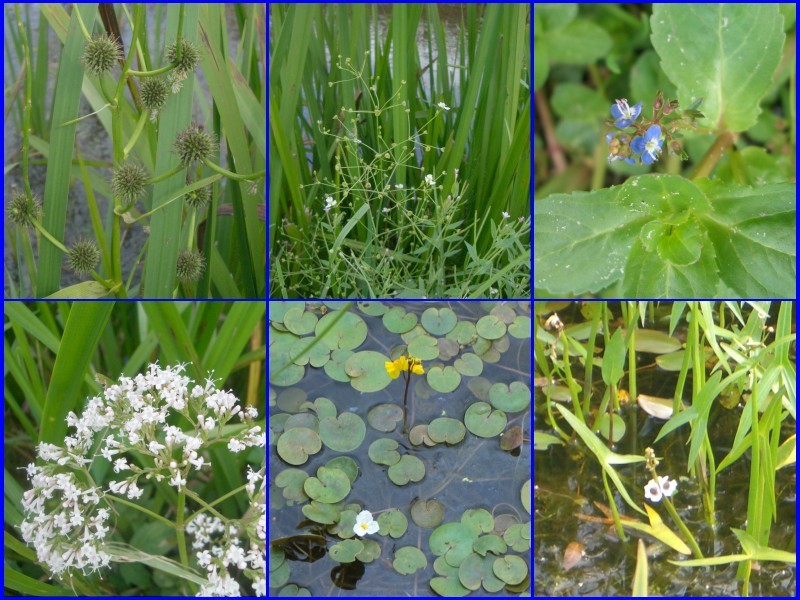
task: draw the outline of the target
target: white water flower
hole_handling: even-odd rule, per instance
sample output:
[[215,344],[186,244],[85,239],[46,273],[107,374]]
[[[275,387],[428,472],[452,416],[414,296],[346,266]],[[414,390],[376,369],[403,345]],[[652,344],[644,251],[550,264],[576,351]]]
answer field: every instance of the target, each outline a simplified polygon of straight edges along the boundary
[[432,174],[427,174],[425,177],[425,183],[428,185],[433,185],[434,183],[434,178]]
[[367,534],[375,534],[380,528],[377,522],[373,520],[371,512],[367,510],[363,510],[356,516],[356,523],[353,528],[355,533],[359,536],[362,537]]
[[330,196],[328,196],[325,200],[325,207],[322,209],[326,212],[329,212],[331,208],[336,206],[337,202]]
[[644,488],[645,492],[645,497],[649,500],[653,502],[660,502],[663,496],[661,485],[655,479],[651,479]]
[[449,111],[450,109],[444,102],[440,102],[436,105],[440,108],[444,109],[445,111]]
[[659,476],[658,479],[660,488],[664,496],[668,497],[672,496],[677,489],[677,482],[674,480],[670,480],[668,476]]
[[506,219],[510,217],[510,214],[508,212],[504,211],[502,212],[502,216],[505,220]]

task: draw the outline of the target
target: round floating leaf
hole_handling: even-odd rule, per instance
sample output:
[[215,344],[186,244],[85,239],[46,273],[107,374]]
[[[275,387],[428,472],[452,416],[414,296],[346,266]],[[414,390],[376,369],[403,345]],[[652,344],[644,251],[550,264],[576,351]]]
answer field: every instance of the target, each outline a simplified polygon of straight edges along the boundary
[[528,572],[528,565],[522,558],[512,555],[506,555],[506,556],[495,559],[493,565],[494,574],[500,579],[505,582],[512,585],[522,582],[525,578]]
[[328,528],[330,532],[344,539],[349,539],[355,537],[354,527],[356,523],[356,518],[357,514],[355,510],[351,510],[342,510],[340,513],[338,522],[333,526]]
[[304,305],[292,308],[285,313],[283,322],[287,330],[297,335],[305,335],[313,332],[319,319],[314,313],[305,311]]
[[408,345],[408,353],[412,356],[426,361],[435,359],[439,357],[439,348],[436,339],[428,335],[420,335],[411,340]]
[[453,330],[458,321],[456,314],[449,308],[438,309],[433,307],[425,310],[421,317],[421,324],[428,332],[434,335],[441,336],[446,334]]
[[278,594],[278,597],[310,597],[311,595],[309,590],[305,588],[299,587],[294,584],[289,584],[281,589]]
[[461,376],[457,370],[450,365],[445,367],[434,367],[428,370],[427,375],[427,382],[433,389],[441,393],[448,393],[454,391],[459,385],[461,380]]
[[269,569],[271,573],[276,570],[282,565],[285,560],[285,554],[283,550],[271,546],[269,550]]
[[503,535],[503,539],[515,552],[525,552],[530,549],[531,535],[530,522],[526,524],[515,524],[508,527]]
[[491,403],[495,408],[508,412],[519,412],[530,406],[531,392],[527,385],[521,382],[515,381],[509,386],[503,383],[497,383],[492,386],[489,391],[489,399]]
[[367,338],[367,325],[360,316],[351,312],[331,311],[316,322],[315,335],[320,338],[332,349],[355,349]]
[[307,473],[299,469],[288,468],[284,470],[277,475],[275,479],[275,483],[278,487],[283,489],[282,495],[290,504],[304,502],[308,500],[308,496],[304,493],[303,485],[305,481],[309,476]]
[[492,534],[484,535],[478,538],[473,545],[473,550],[482,556],[486,556],[487,552],[491,552],[497,555],[505,554],[507,550],[507,544],[499,536]]
[[510,514],[501,514],[496,516],[495,517],[495,524],[493,532],[498,535],[502,535],[509,527],[520,522],[517,516]]
[[483,361],[476,355],[472,353],[466,353],[454,362],[454,368],[463,375],[468,376],[477,376],[481,374],[483,370]]
[[320,397],[315,400],[313,404],[309,404],[308,407],[315,411],[316,415],[320,419],[327,417],[336,417],[338,412],[336,406],[330,399],[324,397]]
[[425,469],[424,465],[420,459],[414,456],[407,455],[403,455],[398,463],[389,467],[388,471],[388,475],[392,482],[401,486],[406,484],[410,481],[415,482],[421,481],[425,474]]
[[310,503],[303,506],[302,511],[307,518],[315,522],[327,525],[333,524],[339,521],[340,510],[334,505],[315,501],[311,501]]
[[683,347],[679,340],[662,331],[646,329],[635,329],[634,349],[638,352],[643,352],[663,355],[678,351]]
[[346,497],[349,493],[351,489],[350,481],[347,475],[343,472],[337,469],[332,469],[322,466],[317,471],[317,477],[309,477],[304,483],[304,491],[311,498],[318,501],[330,504],[338,502]]
[[284,424],[284,430],[288,430],[293,428],[302,427],[318,431],[319,421],[316,415],[309,413],[298,413],[289,417]]
[[381,546],[375,540],[367,539],[360,540],[363,545],[363,550],[356,555],[356,558],[363,563],[369,563],[381,556]]
[[506,352],[510,347],[510,340],[509,336],[505,335],[502,337],[492,341],[492,349],[496,350],[500,353]]
[[436,443],[428,436],[428,425],[416,425],[409,431],[409,440],[415,447],[424,443],[427,446],[434,446]]
[[512,306],[506,303],[496,304],[491,310],[490,314],[496,317],[500,321],[507,325],[513,322],[516,318],[516,314]]
[[378,516],[377,521],[380,527],[379,532],[380,535],[389,535],[393,538],[400,538],[406,532],[408,525],[407,519],[403,513],[397,509],[391,509]]
[[488,401],[488,393],[492,384],[485,377],[476,377],[469,380],[467,384],[468,389],[475,395],[475,397],[482,401]]
[[455,341],[460,344],[468,344],[472,343],[477,335],[475,325],[468,321],[461,321],[447,334],[447,338]]
[[329,361],[325,363],[324,368],[326,374],[333,380],[346,383],[350,381],[350,378],[344,370],[344,366],[347,360],[354,354],[352,350],[336,350],[331,353]]
[[444,517],[445,509],[443,504],[437,500],[433,499],[427,501],[421,500],[417,500],[411,504],[411,518],[417,525],[423,528],[431,528],[435,527],[441,523]]
[[452,418],[442,417],[433,420],[428,426],[428,435],[432,441],[438,443],[457,444],[465,437],[466,429],[460,421]]
[[485,590],[490,593],[495,593],[504,588],[506,584],[495,576],[493,569],[493,564],[496,557],[483,557],[472,553],[464,559],[459,568],[459,580],[464,587],[473,590],[478,590],[482,585]]
[[275,432],[277,434],[283,432],[285,423],[291,415],[284,413],[279,413],[270,416],[270,430]]
[[417,323],[417,316],[412,313],[407,313],[404,308],[398,306],[390,309],[383,315],[382,320],[384,325],[388,331],[399,334],[407,332],[414,328]]
[[[294,302],[269,302],[269,321],[274,322],[283,323],[284,315],[291,309],[298,304]],[[305,305],[304,301],[302,304]]]
[[508,326],[508,333],[512,336],[518,339],[527,339],[531,337],[531,322],[530,317],[520,315],[516,317],[513,323]]
[[477,355],[482,356],[486,353],[492,349],[492,345],[491,341],[482,337],[478,336],[472,345],[473,350]]
[[[283,365],[290,362],[289,350],[286,354],[280,355],[274,355],[271,350],[270,355],[270,371],[269,380],[271,384],[281,387],[285,387],[293,385],[301,381],[305,373],[305,367],[294,363],[288,364],[284,369]],[[276,365],[274,371],[272,365]]]
[[494,521],[492,515],[485,509],[480,508],[478,509],[469,509],[462,514],[461,523],[470,527],[478,535],[492,531],[494,526]]
[[319,435],[314,431],[310,429],[302,427],[286,430],[278,439],[276,448],[279,456],[286,462],[292,465],[300,465],[305,463],[310,455],[314,454],[320,451],[322,443]]
[[521,500],[523,505],[529,514],[531,514],[531,481],[529,478],[522,487],[521,494]]
[[386,403],[382,403],[375,406],[370,409],[367,416],[367,420],[370,426],[375,429],[382,432],[390,432],[395,430],[399,421],[403,420],[403,409],[399,405]]
[[288,561],[284,561],[280,566],[273,571],[270,572],[270,583],[269,581],[270,588],[275,588],[280,587],[287,583],[290,575],[290,569]]
[[467,429],[476,436],[487,438],[493,437],[501,433],[507,424],[507,418],[504,412],[499,410],[492,410],[492,406],[484,402],[475,402],[466,410],[464,421]]
[[445,338],[437,338],[437,345],[439,349],[439,358],[444,361],[448,361],[457,355],[460,350],[460,346],[456,341]]
[[506,332],[506,324],[499,319],[494,315],[486,315],[479,320],[476,325],[476,330],[479,335],[487,340],[494,340],[503,336]]
[[360,540],[347,539],[349,540],[344,540],[332,546],[329,551],[329,556],[334,560],[341,563],[349,563],[354,561],[358,553],[362,551],[364,547]]
[[397,451],[398,443],[392,439],[386,438],[382,438],[374,441],[369,447],[368,454],[370,459],[377,464],[386,465],[390,466],[396,464],[400,461],[401,457]]
[[471,592],[461,584],[458,575],[459,569],[448,565],[442,556],[434,560],[434,570],[444,577],[437,577],[432,579],[430,583],[431,588],[441,596],[452,597],[459,597],[468,595]]
[[352,484],[358,476],[359,468],[355,461],[350,456],[339,456],[330,460],[325,466],[332,469],[338,469],[345,473]]
[[472,553],[472,547],[474,542],[478,537],[474,530],[470,527],[461,523],[447,523],[440,526],[432,532],[429,542],[430,548],[433,553],[438,556],[443,556],[448,564],[453,567],[458,567],[465,558]]
[[398,549],[395,553],[395,558],[392,564],[395,570],[402,575],[407,575],[412,574],[419,570],[427,567],[427,560],[423,552],[417,548],[412,546],[405,546]]
[[338,452],[349,452],[358,448],[364,439],[366,432],[366,427],[363,420],[359,416],[352,413],[347,412],[341,414],[337,418],[329,417],[320,420],[319,427],[319,436],[326,447]]
[[[626,424],[619,414],[613,413],[613,441],[614,443],[618,442],[623,438],[626,431]],[[596,424],[596,428],[605,439],[609,439],[610,432],[608,412],[604,412],[598,419]]]
[[386,370],[385,363],[390,360],[384,355],[374,351],[361,351],[354,354],[348,358],[344,366],[344,370],[350,378],[351,386],[360,392],[375,392],[384,389],[392,381]]
[[360,311],[367,315],[375,317],[384,315],[389,309],[385,303],[376,301],[366,301],[362,302],[358,302],[357,305]]
[[276,402],[279,408],[285,412],[294,413],[302,412],[302,406],[307,400],[307,394],[303,389],[293,387],[282,391],[278,394]]
[[523,436],[523,432],[521,426],[512,426],[503,433],[500,442],[501,449],[505,451],[510,451],[518,447],[522,444]]

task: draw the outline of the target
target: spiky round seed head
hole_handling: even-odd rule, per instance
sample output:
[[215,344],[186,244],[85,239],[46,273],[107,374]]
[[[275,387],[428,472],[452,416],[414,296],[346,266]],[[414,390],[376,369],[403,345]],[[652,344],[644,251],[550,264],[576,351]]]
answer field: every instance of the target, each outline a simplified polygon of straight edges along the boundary
[[211,188],[208,186],[192,191],[186,194],[185,199],[189,206],[195,209],[199,210],[205,207],[210,200]]
[[110,70],[119,60],[122,56],[122,48],[117,39],[104,33],[105,34],[96,35],[87,43],[82,58],[82,63],[89,72],[99,77]]
[[148,179],[148,175],[145,169],[137,163],[124,163],[116,166],[111,180],[112,190],[115,196],[122,199],[127,203],[132,203],[144,193]]
[[170,92],[169,86],[164,78],[158,77],[146,77],[140,87],[140,94],[143,105],[152,112],[157,112],[163,107],[166,102]]
[[30,202],[24,194],[15,194],[9,204],[9,217],[14,224],[23,227],[33,227],[35,221],[40,221],[43,213],[41,202],[34,196]]
[[177,71],[187,74],[191,72],[196,68],[200,61],[200,52],[197,46],[185,38],[181,38],[181,55],[179,60],[177,50],[178,47],[176,42],[171,43],[167,48],[167,60]]
[[188,166],[195,162],[200,162],[207,158],[211,158],[216,149],[217,142],[214,134],[207,132],[202,128],[193,124],[177,135],[175,143],[175,149],[183,165]]
[[205,266],[205,259],[201,253],[196,250],[182,250],[178,255],[176,271],[177,280],[183,283],[193,282],[199,280],[203,273]]
[[70,268],[74,273],[79,274],[87,273],[94,269],[100,258],[100,252],[97,246],[93,241],[85,240],[80,240],[71,247],[68,254],[68,261]]

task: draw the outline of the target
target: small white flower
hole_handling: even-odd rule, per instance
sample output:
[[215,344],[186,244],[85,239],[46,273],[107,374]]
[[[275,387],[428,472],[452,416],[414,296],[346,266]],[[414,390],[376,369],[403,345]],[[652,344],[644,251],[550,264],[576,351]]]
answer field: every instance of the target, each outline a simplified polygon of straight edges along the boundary
[[655,480],[651,479],[644,488],[645,492],[645,497],[649,500],[653,502],[659,502],[663,498],[662,489],[659,483]]
[[659,485],[662,492],[664,496],[669,497],[673,495],[677,488],[677,482],[674,480],[670,480],[668,476],[659,476]]
[[377,522],[372,519],[372,515],[370,511],[364,510],[357,515],[356,522],[353,529],[356,534],[361,537],[367,534],[375,534],[380,528]]
[[332,207],[336,206],[337,202],[330,196],[328,196],[325,200],[325,207],[322,209],[326,212],[329,212]]
[[496,288],[492,287],[490,287],[490,295],[495,295],[499,292],[498,291]]
[[510,217],[510,214],[508,212],[504,211],[502,212],[502,216],[505,220],[506,219]]
[[425,183],[428,185],[433,185],[434,183],[434,178],[432,174],[427,174],[425,177]]
[[394,187],[397,189],[403,189],[404,187],[405,186],[401,183],[396,183]]
[[443,109],[447,111],[451,110],[450,109],[444,102],[439,102],[437,105],[438,107]]

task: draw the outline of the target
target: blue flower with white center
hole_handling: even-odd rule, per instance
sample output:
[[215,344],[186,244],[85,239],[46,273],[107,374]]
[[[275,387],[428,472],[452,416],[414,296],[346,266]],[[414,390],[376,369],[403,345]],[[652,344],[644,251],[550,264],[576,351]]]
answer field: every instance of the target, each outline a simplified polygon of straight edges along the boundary
[[631,143],[631,148],[633,152],[640,155],[643,163],[649,165],[658,160],[658,156],[662,150],[663,139],[661,135],[661,128],[657,125],[652,125],[647,131],[644,136],[638,136],[633,139]]
[[615,120],[615,124],[619,129],[624,129],[631,125],[633,121],[637,119],[641,112],[642,102],[638,103],[632,107],[630,107],[626,99],[617,99],[614,105],[611,106],[611,115]]

